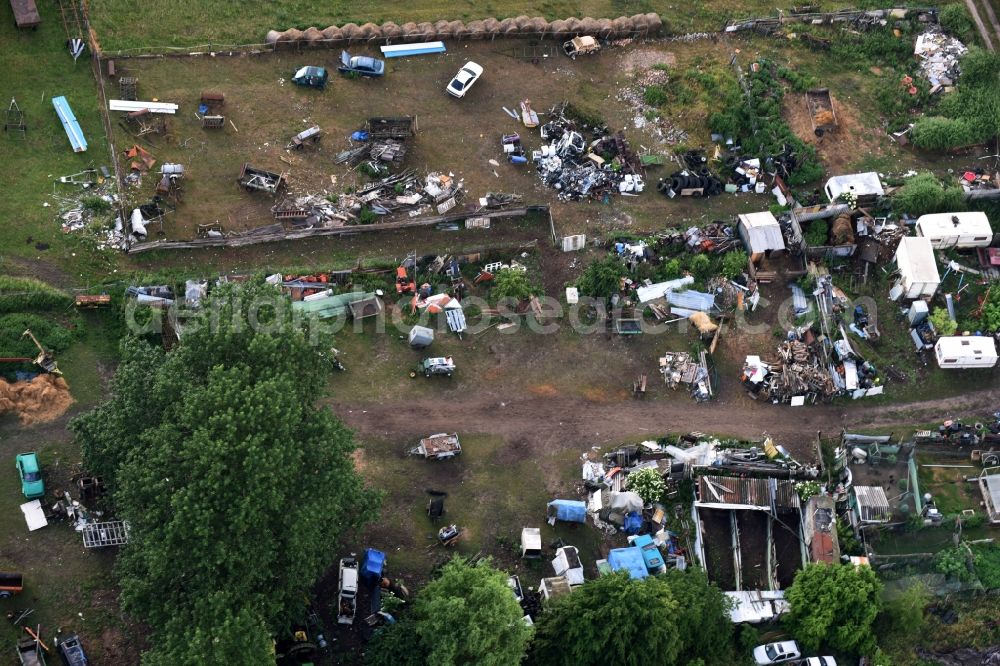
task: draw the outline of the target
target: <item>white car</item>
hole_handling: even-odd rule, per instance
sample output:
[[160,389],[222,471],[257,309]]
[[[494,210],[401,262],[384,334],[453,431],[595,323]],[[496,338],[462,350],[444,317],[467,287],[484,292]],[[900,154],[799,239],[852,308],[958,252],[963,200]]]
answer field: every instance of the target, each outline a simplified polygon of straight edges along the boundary
[[801,652],[795,641],[783,641],[758,646],[754,648],[753,654],[756,664],[763,666],[774,664],[780,664],[801,658]]
[[808,657],[805,662],[806,666],[837,666],[835,658],[831,656],[824,656],[820,657]]
[[464,65],[448,84],[447,88],[447,92],[454,97],[460,98],[464,97],[467,92],[481,76],[483,73],[483,67],[474,62],[470,61]]

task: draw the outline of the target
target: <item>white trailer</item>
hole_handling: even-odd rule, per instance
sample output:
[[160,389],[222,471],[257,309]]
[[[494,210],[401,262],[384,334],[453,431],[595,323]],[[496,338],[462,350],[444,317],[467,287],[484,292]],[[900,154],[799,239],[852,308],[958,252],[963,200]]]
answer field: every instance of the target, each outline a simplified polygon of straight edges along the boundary
[[338,624],[351,625],[354,621],[356,612],[358,583],[358,563],[356,557],[347,557],[341,559],[339,563],[339,589],[338,612]]
[[856,199],[859,205],[867,205],[874,202],[876,198],[885,195],[878,173],[874,172],[844,175],[831,177],[825,185],[825,192],[830,202],[835,202],[841,194],[852,194]]
[[988,247],[993,241],[993,232],[988,217],[984,212],[959,212],[955,213],[930,214],[919,217],[916,223],[915,228],[917,235],[929,238],[934,249]]
[[996,365],[998,358],[997,351],[994,339],[989,336],[948,336],[939,338],[934,347],[936,359],[939,367],[950,369],[985,368],[991,368]]

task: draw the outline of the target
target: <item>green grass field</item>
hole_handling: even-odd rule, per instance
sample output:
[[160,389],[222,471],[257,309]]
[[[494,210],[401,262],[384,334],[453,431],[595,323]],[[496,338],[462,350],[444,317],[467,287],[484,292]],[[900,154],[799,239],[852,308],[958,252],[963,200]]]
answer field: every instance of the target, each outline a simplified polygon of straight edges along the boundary
[[[64,43],[66,37],[54,3],[38,2],[43,24],[35,31],[16,31],[9,3],[0,5],[0,70],[4,73],[0,92],[5,110],[13,97],[25,114],[28,130],[24,141],[8,133],[0,135],[0,217],[4,222],[0,227],[0,271],[32,274],[44,280],[65,283],[70,276],[78,279],[83,272],[88,278],[105,273],[110,262],[118,261],[95,251],[79,235],[62,233],[54,207],[43,207],[50,202],[54,178],[83,170],[92,166],[110,165],[109,152],[101,123],[89,57],[85,54],[75,64]],[[66,97],[89,144],[87,152],[74,153],[50,100],[60,94]]]

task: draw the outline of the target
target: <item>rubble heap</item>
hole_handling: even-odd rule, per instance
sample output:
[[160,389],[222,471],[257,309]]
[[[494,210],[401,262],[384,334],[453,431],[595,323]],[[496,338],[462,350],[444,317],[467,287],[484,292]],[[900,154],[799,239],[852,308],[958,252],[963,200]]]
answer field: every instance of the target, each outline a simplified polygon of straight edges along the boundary
[[668,352],[659,359],[659,368],[665,383],[669,388],[676,390],[681,383],[688,386],[693,398],[699,402],[708,400],[712,397],[708,387],[708,370],[704,363],[695,359],[689,352]]
[[638,194],[644,189],[640,161],[621,132],[610,134],[605,127],[594,129],[596,138],[588,144],[581,133],[582,129],[577,122],[566,115],[566,104],[551,110],[548,115],[555,118],[541,127],[541,138],[548,143],[532,153],[541,181],[559,192],[558,197],[562,201],[587,199],[604,200],[616,191],[622,194]]
[[921,34],[916,39],[914,53],[920,61],[919,69],[932,85],[932,93],[939,87],[953,85],[959,75],[959,60],[968,50],[960,41],[941,32],[935,28]]
[[411,170],[372,182],[351,193],[328,197],[311,194],[287,198],[271,208],[275,218],[296,227],[331,227],[370,222],[362,218],[364,210],[380,217],[406,211],[411,218],[435,210],[439,214],[443,214],[458,204],[464,194],[464,181],[455,179],[453,175],[436,172],[429,173],[421,181]]

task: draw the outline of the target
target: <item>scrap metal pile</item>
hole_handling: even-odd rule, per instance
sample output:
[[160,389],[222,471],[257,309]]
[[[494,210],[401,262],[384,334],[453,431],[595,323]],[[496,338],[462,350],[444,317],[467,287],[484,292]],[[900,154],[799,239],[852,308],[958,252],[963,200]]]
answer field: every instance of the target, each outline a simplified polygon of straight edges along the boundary
[[659,368],[667,386],[675,391],[680,384],[687,385],[694,399],[700,402],[709,400],[711,396],[708,369],[704,358],[697,360],[688,352],[668,352],[659,359]]
[[641,175],[641,163],[621,132],[610,134],[605,127],[594,130],[595,139],[588,144],[581,132],[584,128],[575,120],[566,115],[566,104],[551,110],[548,115],[554,119],[541,126],[541,138],[548,143],[531,153],[541,180],[545,185],[558,191],[559,200],[608,200],[612,193],[634,194],[641,193],[645,185]]
[[367,160],[369,171],[376,173],[385,172],[390,165],[399,165],[404,159],[407,152],[406,142],[414,133],[414,120],[410,117],[391,118],[387,117],[369,118],[364,128],[353,132],[350,137],[351,144],[357,144],[337,154],[334,160],[336,164],[346,163],[356,166]]
[[770,401],[776,404],[793,402],[793,398],[807,398],[829,400],[836,394],[837,389],[829,373],[821,363],[814,346],[800,339],[783,341],[777,348],[779,360],[765,362],[756,356],[748,356],[741,379],[753,397]]
[[[351,193],[332,197],[309,195],[287,198],[272,208],[275,219],[289,222],[292,226],[311,227],[333,227],[366,222],[362,219],[371,215],[384,216],[405,211],[412,218],[434,210],[440,215],[454,207],[464,196],[464,181],[455,179],[453,175],[434,172],[427,174],[422,181],[417,177],[414,171],[410,170],[368,184]],[[362,211],[371,211],[365,216]]]

